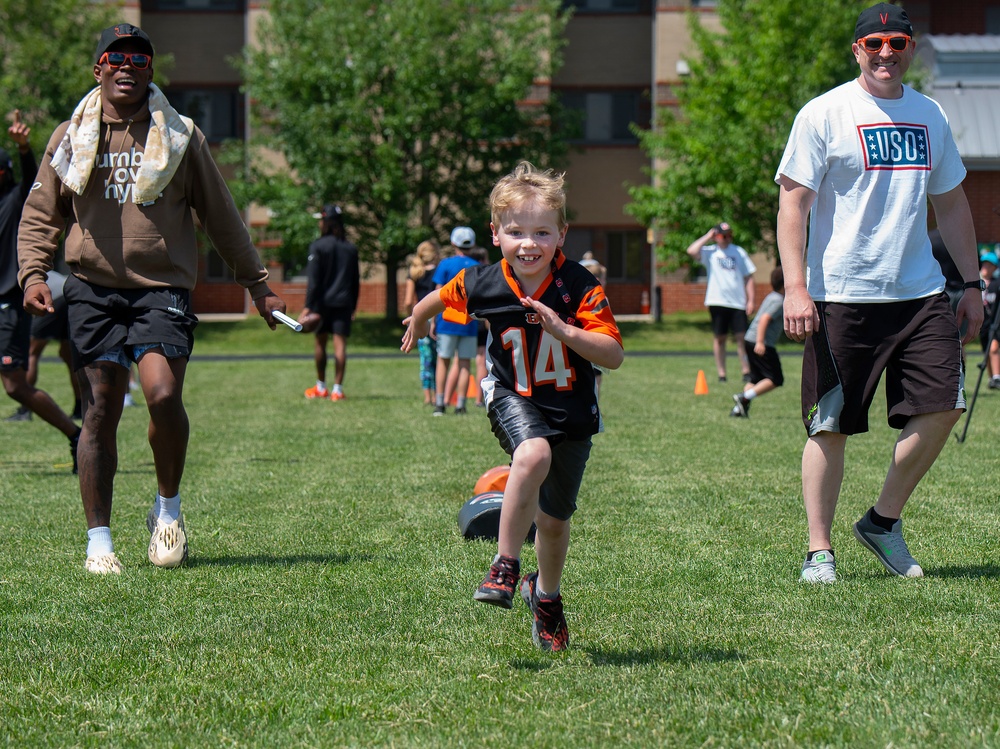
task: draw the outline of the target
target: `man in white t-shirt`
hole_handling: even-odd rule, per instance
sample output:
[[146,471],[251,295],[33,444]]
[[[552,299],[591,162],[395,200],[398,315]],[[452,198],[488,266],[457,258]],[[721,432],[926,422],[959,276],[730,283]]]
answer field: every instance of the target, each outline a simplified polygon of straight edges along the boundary
[[[914,489],[936,459],[965,407],[960,324],[967,321],[964,343],[975,339],[983,319],[974,227],[962,183],[966,173],[941,106],[901,83],[916,51],[908,16],[900,6],[880,3],[859,13],[852,50],[860,69],[859,77],[808,102],[797,116],[775,178],[780,188],[777,239],[785,280],[784,327],[790,339],[806,342],[802,372],[802,413],[808,436],[802,459],[803,492],[809,532],[809,551],[801,573],[802,581],[828,583],[837,581],[830,532],[844,474],[846,437],[868,430],[867,413],[884,371],[889,426],[900,430],[883,487],[873,507],[854,526],[854,535],[894,575],[919,578],[924,573],[904,542],[900,515]],[[947,247],[967,284],[954,314],[944,292],[945,280],[933,256],[927,230],[928,197]]]
[[755,300],[755,290],[753,278],[756,268],[743,248],[732,243],[733,229],[728,223],[723,222],[716,225],[704,235],[690,244],[686,253],[706,267],[707,277],[705,304],[710,310],[713,333],[713,352],[720,382],[726,382],[726,339],[731,332],[737,339],[737,352],[740,362],[744,382],[749,382],[750,368],[741,340],[747,329],[747,321],[754,308]]

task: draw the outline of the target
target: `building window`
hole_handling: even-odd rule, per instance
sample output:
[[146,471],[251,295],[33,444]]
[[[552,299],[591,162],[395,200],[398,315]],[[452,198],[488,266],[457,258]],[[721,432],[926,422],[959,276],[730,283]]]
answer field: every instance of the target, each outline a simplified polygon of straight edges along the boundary
[[650,111],[647,97],[637,90],[603,92],[567,91],[559,92],[560,101],[567,111],[564,125],[570,142],[590,144],[634,144],[639,141],[629,128],[633,123],[646,130],[650,125]]
[[141,0],[141,9],[146,12],[153,11],[211,11],[215,12],[226,11],[236,11],[243,12],[246,7],[246,0]]
[[648,249],[644,231],[614,231],[606,234],[607,249],[607,261],[608,277],[609,281],[642,281],[644,262]]
[[995,35],[1000,34],[1000,7],[993,6],[986,8],[985,29],[985,33],[989,35]]
[[168,100],[179,113],[187,116],[194,120],[210,142],[219,142],[224,140],[242,137],[242,108],[243,98],[236,87],[205,89],[172,88],[165,91]]
[[596,13],[629,13],[650,12],[652,7],[652,0],[563,0],[563,8],[572,8],[577,14]]

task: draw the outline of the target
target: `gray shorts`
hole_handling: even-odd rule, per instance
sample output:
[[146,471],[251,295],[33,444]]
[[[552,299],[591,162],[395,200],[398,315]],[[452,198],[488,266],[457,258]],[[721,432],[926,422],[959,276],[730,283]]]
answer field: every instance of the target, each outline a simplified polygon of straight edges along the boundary
[[446,334],[439,334],[437,338],[438,358],[451,359],[457,351],[459,359],[474,359],[477,353],[477,336],[461,336]]
[[517,395],[510,395],[490,402],[489,416],[493,431],[505,452],[512,456],[518,445],[528,439],[547,438],[551,446],[552,458],[549,472],[539,491],[539,509],[546,514],[560,520],[568,520],[577,509],[577,498],[592,445],[591,439],[577,440],[566,439],[565,433],[549,427],[542,415],[529,400]]

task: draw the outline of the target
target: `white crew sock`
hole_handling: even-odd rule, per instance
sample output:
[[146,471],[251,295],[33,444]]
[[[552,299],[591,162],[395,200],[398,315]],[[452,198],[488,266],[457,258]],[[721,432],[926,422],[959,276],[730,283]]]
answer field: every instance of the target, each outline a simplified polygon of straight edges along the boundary
[[327,389],[326,386],[325,381],[321,380],[317,380],[316,383],[316,388],[321,391],[325,391]]
[[177,520],[180,515],[180,511],[181,497],[179,493],[174,497],[168,498],[163,497],[158,493],[156,496],[158,507],[158,519],[168,525]]
[[458,397],[456,403],[456,408],[461,409],[465,407],[466,399],[468,398],[464,397]]
[[111,536],[110,528],[106,526],[102,526],[89,529],[87,533],[88,538],[87,557],[97,557],[115,552]]
[[338,393],[342,394],[343,390],[342,391],[342,386],[339,384],[335,384],[332,390],[334,393]]
[[751,388],[744,391],[742,395],[748,401],[753,400],[757,395],[755,389]]

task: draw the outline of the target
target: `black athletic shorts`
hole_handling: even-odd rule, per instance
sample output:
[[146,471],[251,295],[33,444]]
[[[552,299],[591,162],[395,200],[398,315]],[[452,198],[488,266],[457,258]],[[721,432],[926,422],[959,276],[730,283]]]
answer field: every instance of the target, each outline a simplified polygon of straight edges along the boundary
[[353,309],[346,307],[326,307],[319,310],[322,320],[315,333],[331,333],[342,336],[346,338],[350,336],[353,313]]
[[764,379],[770,379],[776,387],[782,386],[784,381],[780,358],[775,347],[765,346],[765,352],[763,356],[758,356],[754,350],[755,344],[744,340],[744,344],[750,368],[751,382],[755,384]]
[[13,292],[0,296],[0,371],[27,370],[31,328],[31,315],[23,310],[23,296],[19,288]]
[[32,317],[30,338],[34,339],[62,341],[68,339],[68,316],[67,303],[64,295],[59,295],[53,299],[54,313],[38,317]]
[[744,309],[736,309],[718,306],[709,306],[712,324],[712,328],[714,336],[721,336],[730,333],[736,335],[745,333],[747,329],[747,316]]
[[819,329],[806,340],[802,370],[802,418],[808,434],[829,431],[848,435],[866,432],[868,428],[868,412],[883,373],[886,381],[887,420],[890,427],[901,430],[911,416],[965,408],[962,350],[957,323],[946,295],[942,293],[931,297],[897,302],[857,304],[816,302],[821,319]]
[[576,502],[592,443],[591,439],[577,440],[566,439],[566,433],[549,427],[541,414],[530,400],[517,395],[509,395],[491,401],[488,413],[492,428],[502,447],[512,457],[518,445],[531,438],[548,438],[552,452],[552,459],[548,474],[540,489],[539,496],[539,509],[546,514],[560,520],[568,520],[578,507]]
[[198,321],[190,310],[190,292],[184,289],[168,288],[116,289],[94,285],[71,276],[66,281],[64,292],[68,305],[70,336],[73,352],[74,368],[85,366],[95,361],[104,354],[121,345],[130,352],[133,345],[161,345],[166,358],[188,358],[193,348],[193,333]]

